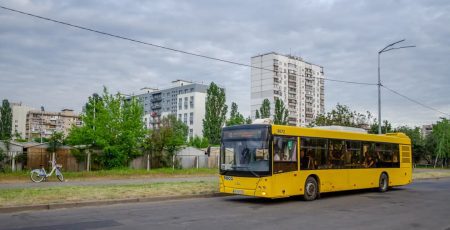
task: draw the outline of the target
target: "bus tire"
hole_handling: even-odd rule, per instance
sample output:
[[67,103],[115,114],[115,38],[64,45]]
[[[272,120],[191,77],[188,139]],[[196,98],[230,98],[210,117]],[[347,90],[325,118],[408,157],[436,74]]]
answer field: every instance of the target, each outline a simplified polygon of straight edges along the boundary
[[313,177],[309,176],[311,177],[308,177],[305,183],[304,194],[304,200],[309,201],[315,200],[318,196],[319,191],[318,190],[318,185],[317,180]]
[[388,173],[383,172],[380,176],[379,180],[379,184],[378,191],[381,192],[386,192],[388,189],[389,182],[389,178],[387,174]]

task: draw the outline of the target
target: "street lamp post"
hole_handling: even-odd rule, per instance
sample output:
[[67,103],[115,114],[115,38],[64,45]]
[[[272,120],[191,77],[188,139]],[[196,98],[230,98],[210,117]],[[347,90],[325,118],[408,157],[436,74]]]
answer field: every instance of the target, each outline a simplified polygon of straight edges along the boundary
[[[95,138],[96,132],[95,134],[96,128],[96,103],[98,99],[99,95],[96,93],[94,93],[93,96],[93,105],[94,103],[93,110],[93,121],[94,139],[92,145],[93,148],[95,144]],[[90,149],[88,149],[86,170],[89,171],[90,171],[91,165],[91,154],[92,148]]]
[[383,133],[381,131],[381,89],[382,83],[381,85],[380,70],[380,57],[381,53],[386,52],[397,49],[410,48],[417,47],[413,45],[409,46],[393,47],[391,46],[393,46],[406,40],[404,39],[390,44],[385,47],[378,52],[378,96],[378,134],[379,134]]

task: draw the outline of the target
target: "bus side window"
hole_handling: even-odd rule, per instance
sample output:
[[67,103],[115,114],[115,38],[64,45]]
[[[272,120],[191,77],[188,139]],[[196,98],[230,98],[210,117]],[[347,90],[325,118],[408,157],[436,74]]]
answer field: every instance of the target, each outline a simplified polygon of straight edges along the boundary
[[329,159],[332,165],[332,168],[343,168],[344,164],[344,158],[345,142],[341,140],[336,140],[330,139],[329,142],[329,147],[330,145],[329,152]]
[[363,145],[363,150],[362,163],[362,167],[365,168],[371,168],[376,166],[376,162],[374,150],[374,144],[372,143],[364,142]]
[[305,170],[306,169],[319,169],[330,168],[332,164],[328,161],[327,152],[327,139],[321,138],[314,138],[302,137],[301,140],[300,164],[300,168]]
[[362,167],[361,152],[361,142],[359,141],[346,141],[346,146],[347,148],[345,154],[345,164],[346,168],[360,168]]
[[401,167],[400,166],[399,161],[399,145],[397,144],[393,144],[392,152],[393,160],[392,167],[397,168]]
[[297,158],[298,160],[297,151],[297,138],[293,137],[275,136],[273,144],[274,146],[274,154],[273,159],[274,163],[274,167],[273,171],[275,174],[278,173],[288,172],[297,170]]

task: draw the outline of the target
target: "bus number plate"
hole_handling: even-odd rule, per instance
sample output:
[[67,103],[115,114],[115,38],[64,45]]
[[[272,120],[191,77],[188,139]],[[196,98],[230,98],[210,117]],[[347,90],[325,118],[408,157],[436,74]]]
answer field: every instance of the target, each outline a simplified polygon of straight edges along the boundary
[[235,194],[241,195],[244,194],[244,190],[238,189],[234,189],[233,192]]
[[280,134],[285,134],[285,130],[281,129],[277,129],[277,133]]

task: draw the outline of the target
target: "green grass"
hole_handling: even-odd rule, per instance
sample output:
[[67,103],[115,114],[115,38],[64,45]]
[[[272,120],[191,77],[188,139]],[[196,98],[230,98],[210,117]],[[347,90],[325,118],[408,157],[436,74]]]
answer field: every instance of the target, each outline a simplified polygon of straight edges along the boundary
[[413,179],[428,179],[435,178],[450,177],[450,170],[443,168],[445,169],[439,168],[415,168],[413,171]]
[[217,182],[209,181],[202,181],[198,182],[171,182],[144,184],[122,185],[81,186],[72,186],[40,188],[18,189],[2,189],[0,193],[0,207],[45,204],[49,204],[73,202],[119,199],[136,198],[141,198],[183,195],[206,194],[214,193],[218,191],[218,186]]
[[[153,169],[149,171],[140,169],[119,168],[119,169],[104,170],[94,171],[86,172],[88,171],[78,172],[63,172],[65,179],[73,180],[98,179],[121,179],[134,178],[157,177],[189,176],[214,175],[218,173],[218,169],[201,168],[197,169],[179,169],[165,168]],[[22,171],[18,172],[0,173],[0,182],[16,181],[20,181],[29,180],[29,171]]]

